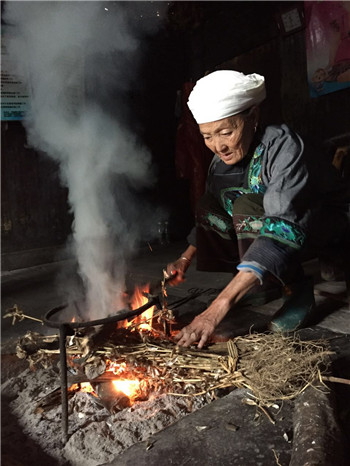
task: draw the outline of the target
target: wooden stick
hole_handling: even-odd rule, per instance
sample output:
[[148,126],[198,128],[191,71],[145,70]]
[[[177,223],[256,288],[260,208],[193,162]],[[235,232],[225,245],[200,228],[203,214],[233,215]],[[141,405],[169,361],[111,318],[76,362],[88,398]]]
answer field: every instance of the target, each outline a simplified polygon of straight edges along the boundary
[[39,322],[42,324],[44,323],[42,319],[35,318],[31,316],[25,314],[21,314],[21,317],[29,319],[34,321]]
[[341,383],[343,384],[350,385],[350,380],[348,379],[341,378],[332,376],[322,376],[322,380],[325,381],[337,383]]

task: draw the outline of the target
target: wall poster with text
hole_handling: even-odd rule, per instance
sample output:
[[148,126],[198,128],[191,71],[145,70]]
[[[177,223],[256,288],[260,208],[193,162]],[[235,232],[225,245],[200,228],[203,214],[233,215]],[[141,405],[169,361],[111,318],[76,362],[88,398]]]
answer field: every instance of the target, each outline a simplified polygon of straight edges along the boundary
[[10,35],[3,30],[1,36],[1,120],[22,120],[28,110],[29,104],[29,97],[27,88],[21,78],[14,73],[14,65],[8,51],[7,45]]
[[350,1],[304,1],[306,25],[306,44],[308,81],[310,90],[311,97],[316,97],[350,87]]

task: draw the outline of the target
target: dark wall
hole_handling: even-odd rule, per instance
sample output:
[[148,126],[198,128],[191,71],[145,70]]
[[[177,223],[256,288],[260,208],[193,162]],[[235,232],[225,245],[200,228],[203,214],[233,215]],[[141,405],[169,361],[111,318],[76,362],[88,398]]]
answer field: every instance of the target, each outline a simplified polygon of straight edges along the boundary
[[178,122],[176,113],[177,99],[177,90],[181,88],[185,78],[186,60],[185,54],[186,44],[185,36],[179,31],[169,26],[161,31],[146,46],[145,57],[140,74],[144,85],[134,97],[135,114],[138,120],[141,133],[141,139],[151,152],[156,174],[155,185],[145,194],[147,200],[155,207],[161,207],[169,223],[169,233],[170,239],[175,240],[183,239],[188,233],[192,226],[193,219],[189,201],[189,184],[176,176],[175,158],[176,133]]
[[256,72],[265,76],[267,89],[267,99],[263,108],[263,118],[265,123],[286,122],[303,136],[312,136],[325,140],[350,131],[350,88],[314,98],[310,97],[307,80],[307,70],[305,36],[305,29],[288,35],[283,35],[279,28],[277,18],[280,11],[296,4],[300,7],[301,2],[215,2],[201,2],[196,2],[202,9],[203,20],[188,33],[187,57],[188,61],[187,78],[197,80],[208,71],[219,69],[233,69],[247,73]]
[[188,37],[189,43],[187,51],[188,61],[188,77],[196,80],[204,75],[205,71],[212,71],[221,63],[248,52],[258,46],[264,44],[278,35],[278,27],[274,17],[275,9],[274,2],[196,2],[198,8],[202,8],[202,22],[190,31]]
[[38,248],[55,247],[64,243],[69,233],[72,219],[68,212],[67,195],[67,190],[60,186],[58,171],[58,166],[46,156],[39,154],[27,146],[25,130],[20,122],[2,122],[1,134],[2,186],[2,196],[1,200],[2,214],[1,230],[2,238],[2,254]]

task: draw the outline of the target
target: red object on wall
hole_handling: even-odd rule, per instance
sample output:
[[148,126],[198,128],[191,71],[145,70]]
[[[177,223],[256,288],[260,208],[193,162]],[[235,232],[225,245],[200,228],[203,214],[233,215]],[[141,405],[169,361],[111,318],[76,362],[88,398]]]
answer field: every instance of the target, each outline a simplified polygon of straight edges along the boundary
[[187,105],[188,98],[194,86],[193,82],[187,82],[183,84],[181,94],[181,114],[177,129],[176,142],[175,157],[176,175],[180,178],[189,180],[190,198],[191,206],[194,213],[197,202],[204,192],[208,168],[214,154],[205,146],[203,138],[200,133],[198,126]]

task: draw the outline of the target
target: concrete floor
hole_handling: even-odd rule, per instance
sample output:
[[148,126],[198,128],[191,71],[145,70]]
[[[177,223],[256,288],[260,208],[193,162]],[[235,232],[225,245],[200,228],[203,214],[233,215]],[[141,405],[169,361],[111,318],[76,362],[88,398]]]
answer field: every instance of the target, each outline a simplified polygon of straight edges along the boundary
[[[47,311],[66,302],[67,288],[74,274],[74,263],[69,260],[24,269],[2,273],[2,315],[16,303],[27,314],[33,317],[42,318]],[[301,336],[307,338],[329,338],[337,356],[334,363],[334,375],[350,379],[350,309],[345,297],[345,282],[340,280],[336,282],[325,282],[321,280],[317,261],[311,261],[304,264],[306,273],[314,277],[317,312],[313,325],[301,331]],[[178,318],[185,323],[190,321],[194,315],[204,310],[207,305],[232,278],[232,274],[197,272],[194,265],[188,270],[186,283],[168,289],[168,306],[178,313]],[[164,246],[154,245],[152,249],[144,248],[130,265],[127,282],[140,284],[159,281],[162,277],[162,270],[168,262],[176,259],[186,247],[185,243],[180,242]],[[282,300],[278,299],[262,306],[239,306],[221,323],[216,334],[227,337],[248,333],[251,328],[258,331],[262,329],[281,305]],[[26,319],[13,325],[10,319],[2,319],[1,333],[2,337],[2,354],[13,354],[15,340],[30,330],[42,333],[53,333],[52,329],[47,328],[36,322]],[[345,436],[350,434],[350,386],[335,386],[342,428]],[[266,435],[262,435],[257,451],[263,446],[267,435],[271,435],[262,423],[252,435],[249,425],[239,443],[245,446],[242,451],[242,458],[248,454],[246,448],[252,437],[260,438],[261,429],[266,431]],[[172,460],[170,464],[219,464],[218,452],[215,450],[212,461],[197,463],[194,458],[201,449],[200,438],[191,452],[191,444],[186,458],[193,458],[190,462]],[[213,423],[217,416],[216,408],[208,408],[205,415],[208,423]],[[127,452],[129,460],[140,458],[140,447],[135,447],[134,452]],[[254,456],[247,462],[225,462],[221,464],[260,464]],[[284,464],[289,464],[291,446],[286,443]],[[222,430],[214,431],[211,440],[206,436],[206,443],[222,437]],[[233,400],[225,400],[217,409],[229,410]],[[274,459],[270,458],[260,462],[264,465],[275,464]],[[171,440],[167,437],[166,443],[170,449]],[[158,465],[157,461],[149,464],[145,458],[145,464]]]

